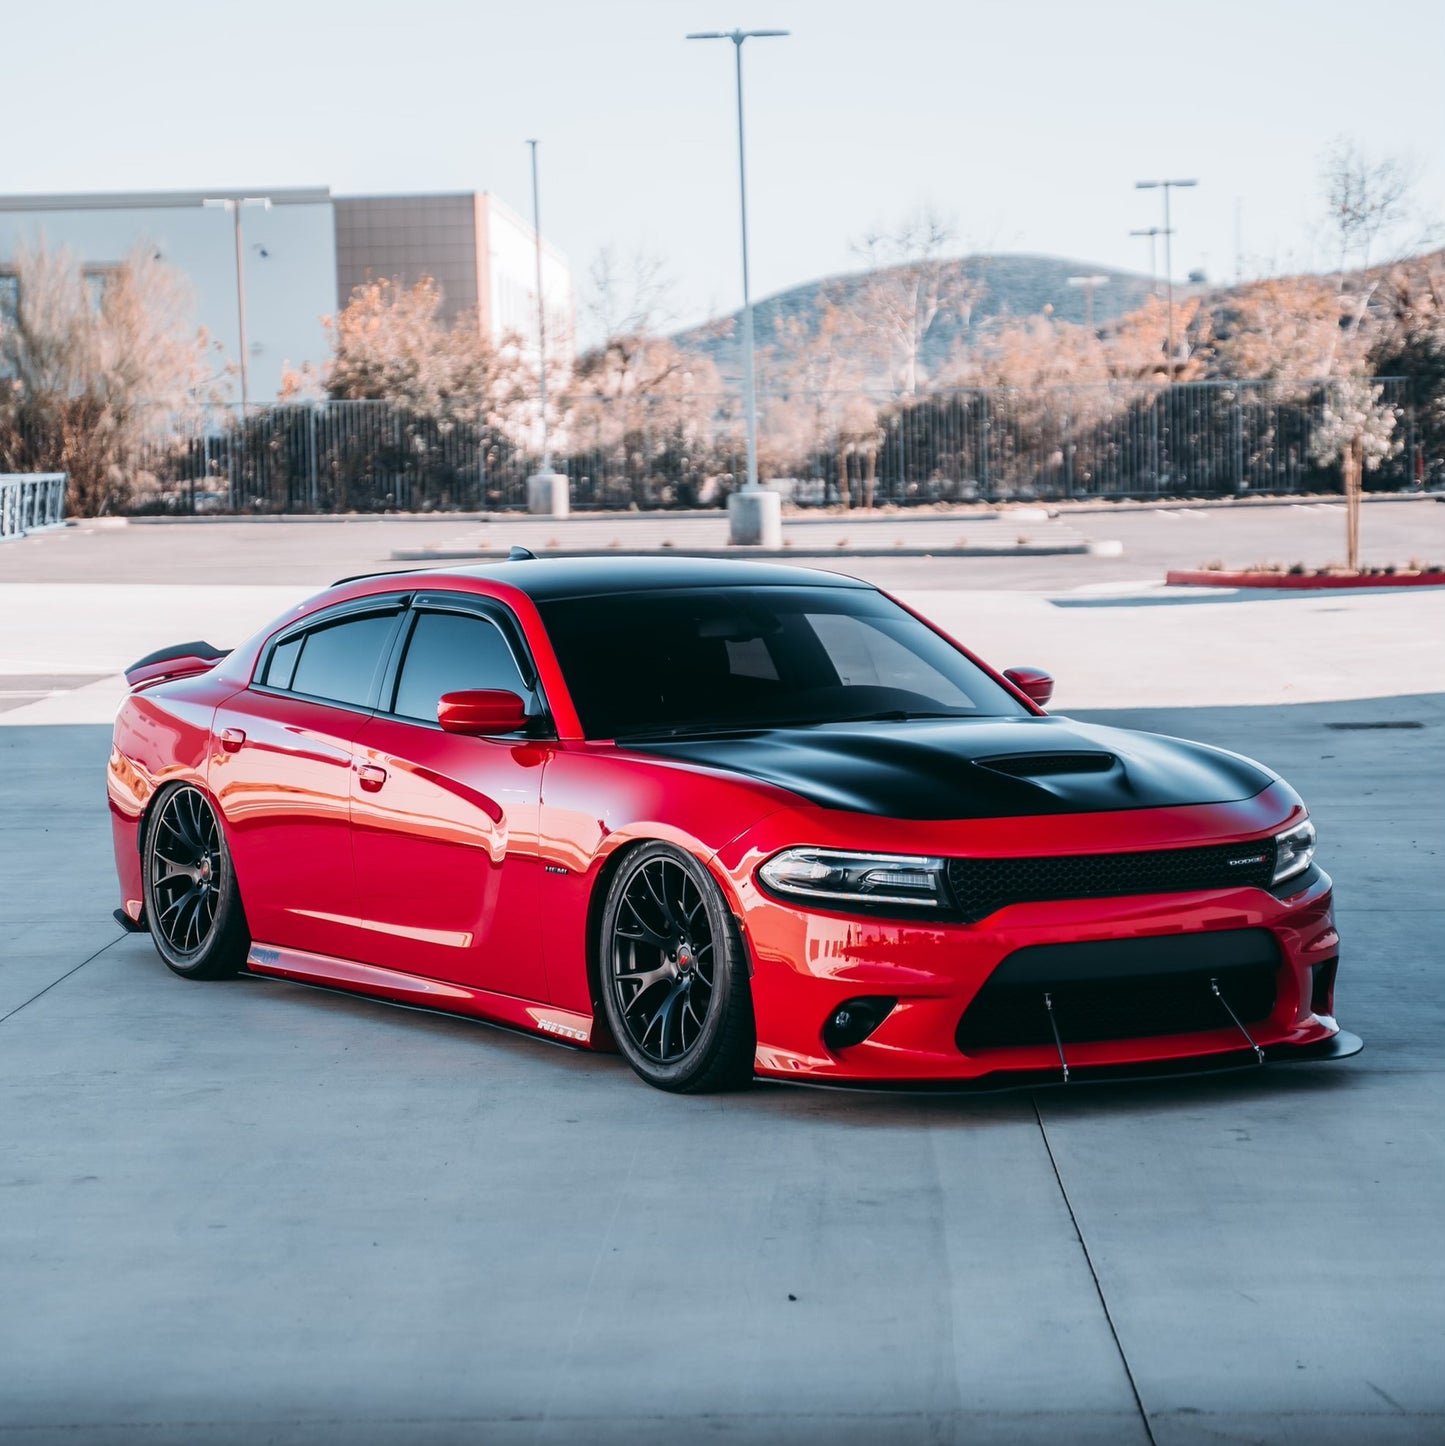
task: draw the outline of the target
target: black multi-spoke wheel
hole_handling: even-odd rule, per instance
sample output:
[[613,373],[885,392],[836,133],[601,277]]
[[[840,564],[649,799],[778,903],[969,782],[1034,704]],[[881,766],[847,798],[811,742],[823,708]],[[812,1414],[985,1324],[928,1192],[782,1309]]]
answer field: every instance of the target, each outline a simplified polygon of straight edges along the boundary
[[600,958],[603,1001],[607,1020],[620,1048],[643,1079],[663,1089],[694,1092],[732,1087],[751,1078],[755,1040],[746,964],[738,934],[717,886],[695,858],[668,845],[653,842],[627,854],[612,879],[603,912]]
[[243,966],[249,944],[242,907],[222,829],[212,804],[198,788],[179,784],[157,797],[149,816],[144,840],[143,865],[146,916],[157,950],[172,970],[189,978],[217,978],[232,975]]

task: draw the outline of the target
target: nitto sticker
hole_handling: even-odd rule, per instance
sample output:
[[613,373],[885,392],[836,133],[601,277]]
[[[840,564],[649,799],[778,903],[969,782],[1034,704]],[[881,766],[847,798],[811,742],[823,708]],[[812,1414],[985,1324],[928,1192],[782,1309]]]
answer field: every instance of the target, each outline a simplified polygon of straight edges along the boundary
[[544,1018],[537,1020],[538,1029],[566,1038],[582,1042],[586,1042],[588,1038],[588,1032]]
[[253,945],[250,951],[250,956],[253,961],[264,964],[275,964],[280,962],[280,954],[278,950]]

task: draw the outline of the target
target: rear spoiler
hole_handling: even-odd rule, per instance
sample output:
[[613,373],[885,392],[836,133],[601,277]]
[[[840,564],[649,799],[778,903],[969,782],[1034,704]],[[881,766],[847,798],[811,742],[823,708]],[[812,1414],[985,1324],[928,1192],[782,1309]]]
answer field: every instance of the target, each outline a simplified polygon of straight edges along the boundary
[[144,684],[206,672],[229,654],[229,650],[221,650],[204,641],[193,641],[158,650],[140,659],[125,670],[126,681],[132,689]]

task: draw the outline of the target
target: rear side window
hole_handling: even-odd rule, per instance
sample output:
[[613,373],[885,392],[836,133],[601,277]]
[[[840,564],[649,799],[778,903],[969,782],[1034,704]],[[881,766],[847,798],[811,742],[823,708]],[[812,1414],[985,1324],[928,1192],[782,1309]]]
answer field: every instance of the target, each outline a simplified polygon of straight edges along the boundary
[[403,717],[436,723],[439,698],[445,693],[466,690],[493,689],[510,691],[526,699],[531,696],[508,646],[496,625],[476,615],[445,612],[423,612],[418,615],[399,674],[393,711]]
[[267,686],[284,690],[291,687],[304,636],[298,636],[279,644],[273,649],[263,682]]
[[[266,676],[267,685],[350,706],[367,706],[371,699],[373,683],[395,623],[395,613],[347,619],[307,633],[301,641],[299,655],[282,658],[282,653],[296,645],[291,639],[274,649]],[[284,681],[289,667],[289,681]]]

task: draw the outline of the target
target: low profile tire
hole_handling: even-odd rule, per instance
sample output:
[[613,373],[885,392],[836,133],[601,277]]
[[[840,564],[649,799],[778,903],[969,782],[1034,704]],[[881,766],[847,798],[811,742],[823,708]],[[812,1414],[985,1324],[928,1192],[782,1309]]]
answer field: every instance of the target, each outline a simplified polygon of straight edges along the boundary
[[215,808],[203,792],[191,785],[178,785],[161,792],[153,806],[144,838],[142,864],[146,915],[156,949],[170,969],[182,977],[208,980],[234,976],[244,967],[250,940],[229,852]]
[[705,868],[687,853],[663,843],[649,843],[626,854],[608,888],[601,921],[600,980],[605,1016],[619,1047],[637,1073],[651,1085],[668,1091],[698,1093],[741,1087],[752,1079],[756,1039],[745,951],[724,898]]

